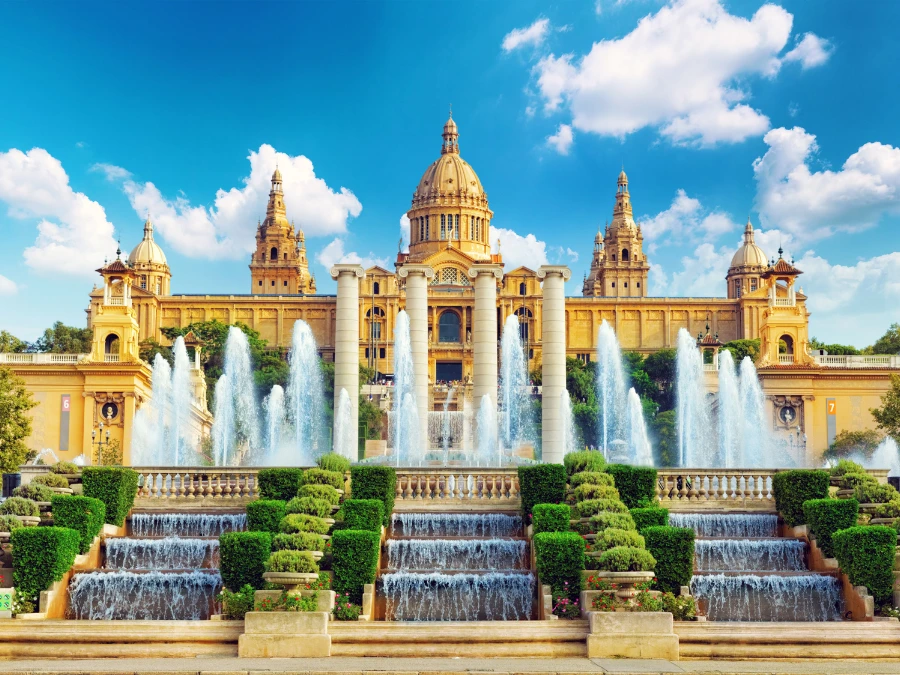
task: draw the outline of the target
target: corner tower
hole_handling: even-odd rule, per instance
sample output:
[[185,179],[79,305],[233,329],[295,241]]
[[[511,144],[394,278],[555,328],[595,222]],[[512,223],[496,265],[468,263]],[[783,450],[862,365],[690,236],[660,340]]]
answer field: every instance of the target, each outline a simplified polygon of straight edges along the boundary
[[287,218],[280,170],[276,168],[271,180],[272,185],[266,211],[266,218],[258,227],[256,235],[256,249],[251,258],[251,294],[293,294],[316,293],[315,281],[309,271],[303,230],[294,228]]
[[769,266],[765,254],[759,246],[755,244],[753,227],[748,217],[743,237],[743,243],[733,256],[726,278],[727,284],[727,298],[736,299],[762,288],[762,276]]
[[131,252],[128,258],[128,266],[135,272],[135,285],[144,290],[157,296],[165,296],[170,295],[171,272],[165,254],[161,248],[154,240],[154,228],[149,215],[144,224],[144,232],[143,239]]

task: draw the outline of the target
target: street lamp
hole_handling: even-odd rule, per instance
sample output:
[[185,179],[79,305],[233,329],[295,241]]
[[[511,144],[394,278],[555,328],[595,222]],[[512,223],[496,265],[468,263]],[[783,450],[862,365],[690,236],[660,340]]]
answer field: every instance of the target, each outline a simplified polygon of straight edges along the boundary
[[98,438],[98,429],[92,430],[92,446],[96,446],[97,450],[96,459],[96,465],[102,464],[103,448],[109,448],[110,444],[110,431],[109,427],[113,416],[111,410],[107,412],[107,426],[104,433],[104,424],[102,420],[99,423],[99,441]]

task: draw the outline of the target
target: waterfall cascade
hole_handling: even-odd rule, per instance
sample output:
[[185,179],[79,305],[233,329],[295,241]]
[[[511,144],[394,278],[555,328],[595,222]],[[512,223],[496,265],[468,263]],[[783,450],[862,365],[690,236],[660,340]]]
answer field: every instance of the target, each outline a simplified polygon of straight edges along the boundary
[[393,515],[390,537],[387,543],[387,568],[381,576],[381,591],[386,597],[387,619],[402,621],[524,620],[532,617],[534,578],[528,569],[527,541],[523,538],[521,517],[495,513],[403,513]]

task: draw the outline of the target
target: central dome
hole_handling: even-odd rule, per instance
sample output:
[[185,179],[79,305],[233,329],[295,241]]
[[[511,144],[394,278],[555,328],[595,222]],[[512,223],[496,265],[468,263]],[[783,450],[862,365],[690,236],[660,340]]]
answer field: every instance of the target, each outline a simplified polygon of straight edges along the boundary
[[766,256],[760,247],[754,243],[754,231],[752,225],[748,219],[744,232],[743,243],[735,253],[731,261],[730,268],[749,267],[760,267],[764,268],[768,266],[768,262]]
[[444,155],[429,166],[423,175],[416,190],[414,197],[441,196],[474,197],[480,197],[484,195],[484,190],[479,178],[471,166],[457,154],[449,153]]
[[132,266],[139,264],[150,264],[167,265],[167,260],[162,248],[153,240],[153,226],[148,216],[144,226],[144,237],[131,252],[128,259]]

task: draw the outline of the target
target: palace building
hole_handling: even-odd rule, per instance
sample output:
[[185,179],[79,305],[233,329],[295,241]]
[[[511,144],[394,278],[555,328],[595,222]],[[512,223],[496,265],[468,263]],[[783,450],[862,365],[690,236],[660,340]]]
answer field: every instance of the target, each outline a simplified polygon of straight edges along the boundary
[[[604,319],[614,328],[623,351],[651,352],[675,346],[679,330],[715,336],[718,342],[761,338],[760,378],[773,403],[773,427],[805,434],[810,447],[820,454],[836,430],[873,427],[868,410],[876,405],[895,363],[827,363],[808,353],[808,315],[805,294],[795,281],[802,272],[781,256],[769,259],[754,241],[754,229],[749,220],[722,285],[708,289],[708,297],[651,297],[648,282],[650,262],[643,248],[641,225],[634,220],[629,178],[623,169],[610,196],[613,218],[594,238],[591,264],[579,291],[572,281],[565,302],[565,354],[586,361],[594,359],[598,330]],[[319,294],[309,265],[302,224],[289,223],[280,170],[275,169],[264,220],[257,225],[256,247],[249,261],[250,293],[221,295],[173,293],[173,275],[148,217],[142,239],[125,260],[117,260],[100,270],[105,284],[90,291],[88,322],[95,331],[95,353],[85,356],[94,366],[125,373],[125,363],[141,372],[139,386],[109,383],[98,389],[76,376],[80,364],[65,364],[67,381],[63,387],[47,384],[61,376],[51,364],[7,364],[28,373],[41,397],[43,425],[54,416],[64,389],[85,402],[78,410],[79,423],[67,427],[74,440],[65,447],[85,451],[100,414],[100,402],[117,397],[135,401],[116,408],[129,415],[149,396],[147,364],[139,363],[137,344],[148,339],[166,343],[162,329],[211,320],[249,325],[273,346],[289,347],[294,323],[302,319],[311,326],[324,360],[334,359],[336,295]],[[504,264],[499,242],[492,243],[491,226],[494,217],[485,188],[474,168],[462,158],[458,124],[450,117],[442,128],[440,152],[415,185],[407,214],[410,222],[409,252],[398,252],[394,270],[371,266],[359,280],[359,360],[383,376],[392,374],[394,318],[406,303],[406,278],[398,272],[407,264],[430,267],[427,298],[429,383],[472,382],[475,346],[472,339],[475,292],[470,270],[479,263]],[[505,269],[497,281],[496,308],[499,329],[510,315],[517,316],[531,370],[542,365],[542,281],[534,268]],[[36,423],[34,443],[43,447],[58,447],[59,423],[43,433]],[[843,416],[826,422],[825,400],[836,397],[845,402],[827,414]],[[198,409],[198,434],[209,425]],[[123,352],[118,362],[105,361],[117,348]],[[432,406],[442,403],[434,387],[430,387]],[[836,392],[832,398],[820,390],[823,382]]]

